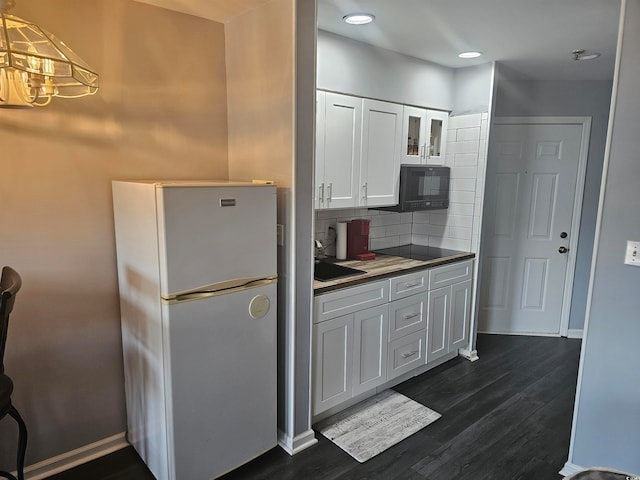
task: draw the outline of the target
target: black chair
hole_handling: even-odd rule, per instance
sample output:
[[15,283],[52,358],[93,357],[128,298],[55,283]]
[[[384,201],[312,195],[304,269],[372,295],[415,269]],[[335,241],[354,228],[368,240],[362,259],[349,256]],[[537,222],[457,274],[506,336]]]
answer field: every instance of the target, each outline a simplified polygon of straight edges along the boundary
[[[4,357],[8,328],[9,317],[13,309],[16,295],[21,287],[21,279],[17,272],[6,265],[2,270],[2,274],[0,280],[0,420],[9,415],[14,418],[18,425],[19,432],[17,456],[17,480],[24,480],[24,460],[26,451],[27,439],[27,431],[25,423],[11,401],[11,395],[13,391],[13,382],[4,372]],[[16,477],[7,472],[0,471],[0,477],[16,480]]]

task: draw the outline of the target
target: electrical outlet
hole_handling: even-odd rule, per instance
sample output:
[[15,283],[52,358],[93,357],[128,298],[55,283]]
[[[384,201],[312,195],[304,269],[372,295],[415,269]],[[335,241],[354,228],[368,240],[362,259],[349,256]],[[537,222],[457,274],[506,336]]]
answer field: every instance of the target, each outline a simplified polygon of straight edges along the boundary
[[625,259],[624,263],[628,265],[640,266],[640,241],[627,241],[627,245],[626,250]]

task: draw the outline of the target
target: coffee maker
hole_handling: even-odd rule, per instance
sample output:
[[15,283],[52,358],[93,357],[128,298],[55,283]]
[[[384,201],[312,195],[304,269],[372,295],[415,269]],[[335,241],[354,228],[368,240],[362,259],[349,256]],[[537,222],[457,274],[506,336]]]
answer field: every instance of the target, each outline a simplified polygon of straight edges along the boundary
[[375,258],[375,254],[370,252],[369,251],[370,220],[366,219],[355,219],[357,220],[352,220],[347,223],[347,258],[351,260],[370,260]]

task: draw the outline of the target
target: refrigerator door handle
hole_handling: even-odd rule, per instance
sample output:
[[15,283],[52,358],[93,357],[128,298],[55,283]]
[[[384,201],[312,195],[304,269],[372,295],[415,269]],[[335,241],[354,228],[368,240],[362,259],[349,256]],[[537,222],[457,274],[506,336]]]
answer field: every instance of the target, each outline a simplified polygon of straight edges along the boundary
[[271,284],[277,283],[277,275],[272,276],[241,278],[200,287],[196,289],[162,296],[162,302],[169,305],[174,304],[208,298],[246,290]]

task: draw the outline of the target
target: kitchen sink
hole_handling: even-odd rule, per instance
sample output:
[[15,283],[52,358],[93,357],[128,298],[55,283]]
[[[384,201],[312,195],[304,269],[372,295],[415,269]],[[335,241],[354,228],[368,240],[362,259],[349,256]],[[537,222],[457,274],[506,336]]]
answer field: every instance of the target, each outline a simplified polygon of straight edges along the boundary
[[314,268],[314,279],[321,281],[331,281],[340,278],[362,274],[367,272],[342,265],[328,262],[316,262]]

